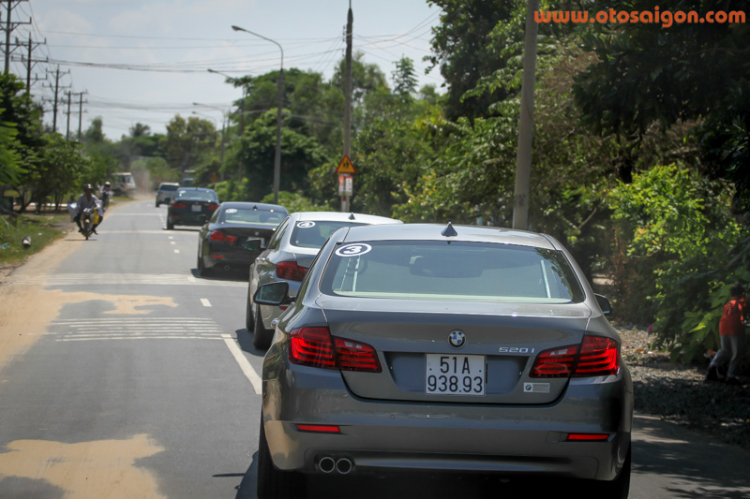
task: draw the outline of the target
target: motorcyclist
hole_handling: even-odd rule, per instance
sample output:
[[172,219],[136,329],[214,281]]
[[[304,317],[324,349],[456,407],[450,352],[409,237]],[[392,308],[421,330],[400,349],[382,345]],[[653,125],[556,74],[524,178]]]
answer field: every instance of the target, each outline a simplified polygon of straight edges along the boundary
[[108,181],[107,180],[102,188],[102,206],[105,210],[108,206],[110,200],[112,191],[110,182]]
[[96,231],[96,227],[100,224],[103,218],[103,215],[101,211],[101,205],[99,199],[93,195],[93,188],[91,184],[86,184],[84,188],[84,193],[77,199],[77,213],[74,219],[79,228],[79,232],[83,233],[83,230],[80,219],[84,209],[88,208],[97,209],[100,217],[99,224],[94,224],[92,228],[93,233],[98,234]]

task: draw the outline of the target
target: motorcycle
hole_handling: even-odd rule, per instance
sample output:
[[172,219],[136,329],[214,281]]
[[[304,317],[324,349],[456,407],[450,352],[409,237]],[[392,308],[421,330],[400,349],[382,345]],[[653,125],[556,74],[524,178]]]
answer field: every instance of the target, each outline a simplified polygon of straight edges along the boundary
[[100,221],[100,217],[97,209],[90,208],[85,208],[81,216],[81,222],[82,232],[87,241],[94,232],[94,228]]
[[107,207],[108,208],[111,191],[103,190],[102,191],[101,195],[102,209],[106,211]]

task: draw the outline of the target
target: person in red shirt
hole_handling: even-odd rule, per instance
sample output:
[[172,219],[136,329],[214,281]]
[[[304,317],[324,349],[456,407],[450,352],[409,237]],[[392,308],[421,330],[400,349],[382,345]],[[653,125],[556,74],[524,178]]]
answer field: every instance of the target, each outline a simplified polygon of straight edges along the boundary
[[735,375],[744,351],[745,322],[748,318],[748,306],[745,299],[746,289],[740,284],[735,284],[730,290],[732,298],[724,307],[719,327],[721,342],[721,348],[716,354],[709,367],[706,381],[720,381],[718,371],[719,367],[729,363],[726,379],[727,384],[740,384]]

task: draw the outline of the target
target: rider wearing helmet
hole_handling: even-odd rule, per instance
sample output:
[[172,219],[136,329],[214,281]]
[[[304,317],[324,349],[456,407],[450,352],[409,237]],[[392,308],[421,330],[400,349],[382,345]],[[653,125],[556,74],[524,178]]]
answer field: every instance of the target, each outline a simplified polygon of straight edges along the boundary
[[[100,203],[97,197],[93,195],[93,188],[91,184],[86,184],[84,188],[84,193],[77,199],[77,213],[74,219],[79,228],[79,232],[83,232],[83,230],[80,219],[84,209],[90,208],[99,210],[100,220],[101,224],[102,214],[100,208]],[[93,232],[97,234],[95,229],[99,224],[95,224],[92,228]]]
[[111,184],[107,180],[102,188],[102,206],[103,210],[108,208],[109,200],[112,194]]

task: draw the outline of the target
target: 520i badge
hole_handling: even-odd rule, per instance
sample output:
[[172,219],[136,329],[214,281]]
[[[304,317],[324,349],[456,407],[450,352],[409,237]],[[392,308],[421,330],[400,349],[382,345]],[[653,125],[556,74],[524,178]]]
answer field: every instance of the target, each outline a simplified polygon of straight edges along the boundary
[[506,347],[502,346],[498,349],[499,353],[518,354],[526,354],[535,352],[535,348],[523,347]]

